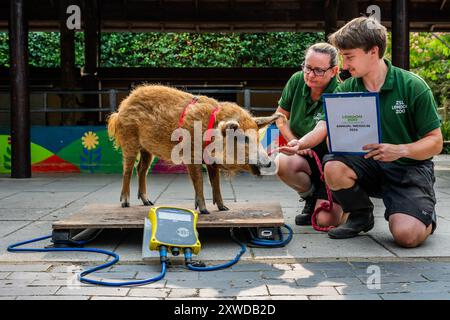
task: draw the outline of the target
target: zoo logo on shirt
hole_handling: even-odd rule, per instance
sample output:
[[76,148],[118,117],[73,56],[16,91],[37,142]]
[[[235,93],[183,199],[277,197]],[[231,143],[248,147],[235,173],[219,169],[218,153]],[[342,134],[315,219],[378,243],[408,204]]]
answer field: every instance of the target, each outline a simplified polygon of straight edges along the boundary
[[323,115],[322,113],[318,113],[314,116],[313,120],[314,119],[316,123],[322,119]]
[[399,101],[397,100],[395,104],[395,105],[392,106],[392,110],[394,110],[396,114],[404,114],[406,112],[407,106],[403,101]]

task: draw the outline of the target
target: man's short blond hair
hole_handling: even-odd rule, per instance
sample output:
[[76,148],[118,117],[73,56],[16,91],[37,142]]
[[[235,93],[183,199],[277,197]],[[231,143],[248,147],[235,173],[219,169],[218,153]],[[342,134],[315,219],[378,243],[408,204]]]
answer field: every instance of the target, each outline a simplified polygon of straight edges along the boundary
[[355,49],[359,48],[365,51],[366,53],[376,45],[379,49],[379,57],[383,58],[386,49],[387,37],[387,30],[378,20],[373,17],[363,17],[365,16],[353,19],[337,31],[329,36],[329,42],[339,49]]

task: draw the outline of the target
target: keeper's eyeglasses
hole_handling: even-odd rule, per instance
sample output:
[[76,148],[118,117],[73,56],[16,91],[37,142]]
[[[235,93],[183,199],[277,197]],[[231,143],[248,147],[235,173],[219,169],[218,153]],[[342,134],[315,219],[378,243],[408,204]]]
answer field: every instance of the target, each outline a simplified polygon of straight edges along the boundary
[[311,68],[310,66],[303,64],[302,63],[301,68],[305,74],[309,74],[312,72],[313,72],[315,76],[323,77],[326,72],[327,71],[332,68],[334,67],[332,66],[330,66],[330,67],[326,69],[316,68]]

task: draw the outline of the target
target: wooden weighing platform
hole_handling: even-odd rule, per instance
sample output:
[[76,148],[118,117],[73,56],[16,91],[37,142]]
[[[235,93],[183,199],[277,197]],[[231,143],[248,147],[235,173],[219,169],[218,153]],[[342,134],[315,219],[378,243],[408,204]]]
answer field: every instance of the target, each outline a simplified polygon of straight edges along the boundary
[[[90,204],[68,217],[53,223],[53,240],[70,240],[73,234],[88,229],[135,229],[144,228],[144,222],[148,214],[151,207],[140,205],[123,208],[119,204]],[[241,227],[279,227],[284,225],[284,221],[281,206],[278,202],[262,202],[256,203],[250,202],[226,202],[225,205],[231,210],[225,211],[219,211],[215,205],[207,205],[210,214],[198,214],[197,228],[218,228]],[[169,206],[192,209],[193,203],[158,203],[157,206]]]

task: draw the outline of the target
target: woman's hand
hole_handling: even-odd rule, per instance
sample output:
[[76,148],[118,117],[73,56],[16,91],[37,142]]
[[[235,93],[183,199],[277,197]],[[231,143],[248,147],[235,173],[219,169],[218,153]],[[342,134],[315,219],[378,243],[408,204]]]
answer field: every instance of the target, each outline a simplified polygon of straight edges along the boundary
[[277,148],[276,151],[287,155],[292,155],[297,154],[297,153],[299,150],[299,140],[295,139],[290,140],[287,145]]

